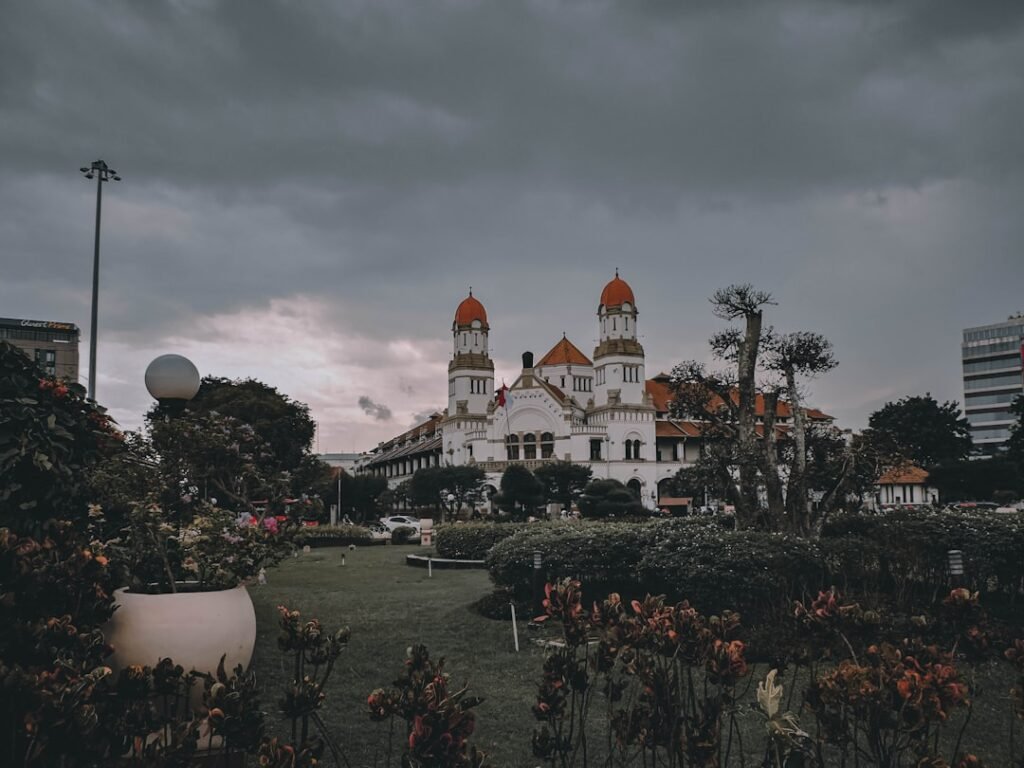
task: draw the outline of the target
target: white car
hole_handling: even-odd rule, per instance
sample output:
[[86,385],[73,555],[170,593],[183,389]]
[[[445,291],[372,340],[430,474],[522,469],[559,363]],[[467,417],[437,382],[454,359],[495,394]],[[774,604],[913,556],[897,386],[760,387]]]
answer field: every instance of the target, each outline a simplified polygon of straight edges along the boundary
[[409,527],[415,529],[418,535],[421,529],[420,519],[410,516],[400,515],[381,518],[379,522],[391,532],[400,527]]
[[370,533],[371,540],[375,541],[389,539],[391,536],[391,531],[380,522],[374,522],[367,526]]

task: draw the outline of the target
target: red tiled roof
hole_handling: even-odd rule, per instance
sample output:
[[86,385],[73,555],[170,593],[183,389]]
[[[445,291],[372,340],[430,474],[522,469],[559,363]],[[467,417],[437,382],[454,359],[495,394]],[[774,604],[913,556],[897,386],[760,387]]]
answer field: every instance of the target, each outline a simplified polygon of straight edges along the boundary
[[914,465],[908,465],[890,469],[881,475],[878,481],[879,485],[912,484],[925,484],[929,476],[927,471]]
[[[669,411],[669,404],[673,398],[668,383],[668,377],[659,376],[645,381],[645,389],[652,397],[654,406],[658,412],[663,413]],[[810,420],[831,420],[832,417],[816,408],[806,408],[805,413]],[[788,418],[792,416],[792,410],[788,402],[780,400],[777,406],[776,417]],[[757,393],[755,405],[755,412],[757,416],[763,417],[765,408],[763,395]],[[714,395],[708,402],[709,408],[716,408],[722,404],[722,399]],[[734,403],[738,403],[739,397],[738,390],[733,390],[732,399]]]
[[600,305],[609,308],[620,307],[623,303],[628,302],[635,307],[635,302],[634,295],[630,286],[618,276],[617,271],[615,278],[606,285],[602,292],[600,300]]
[[486,311],[482,304],[470,292],[469,296],[460,303],[456,311],[453,324],[460,327],[465,326],[470,326],[474,320],[479,320],[483,327],[487,328],[487,316]]
[[564,336],[556,344],[535,366],[540,367],[551,365],[583,365],[588,366],[592,365],[592,361],[585,356],[575,345]]

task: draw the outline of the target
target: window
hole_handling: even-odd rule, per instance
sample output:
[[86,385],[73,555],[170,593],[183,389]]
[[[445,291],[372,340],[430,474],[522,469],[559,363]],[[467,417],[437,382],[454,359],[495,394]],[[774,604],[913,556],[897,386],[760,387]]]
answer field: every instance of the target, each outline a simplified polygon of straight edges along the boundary
[[627,331],[629,330],[628,317],[627,315],[625,318],[624,316],[624,330]]
[[601,445],[603,441],[600,439],[590,439],[590,460],[595,461],[601,461]]
[[519,439],[518,435],[510,435],[506,438],[507,448],[507,457],[509,461],[518,460],[520,456],[519,449]]
[[616,318],[612,317],[613,322],[613,326],[612,330],[615,331],[616,329]]
[[456,387],[455,381],[451,378],[449,381],[449,397],[453,397],[455,395]]
[[554,437],[552,433],[546,432],[541,435],[541,459],[547,459],[552,457],[554,453]]
[[560,379],[560,386],[564,391],[565,385],[565,376],[561,376]]
[[537,459],[537,448],[536,437],[534,433],[526,433],[523,438],[524,459]]
[[591,381],[591,377],[581,377],[573,376],[573,390],[579,392],[588,392],[592,391]]
[[596,381],[597,385],[603,385],[605,382],[605,368],[606,367],[602,366],[596,369]]
[[623,381],[635,383],[639,382],[640,378],[640,365],[623,365]]
[[1019,356],[1015,355],[1010,357],[1003,356],[995,359],[963,363],[963,371],[965,375],[1001,369],[1015,369],[1019,367],[1021,361]]
[[55,356],[56,354],[54,350],[40,349],[35,349],[35,360],[38,366],[42,368],[49,376],[55,376]]
[[634,459],[640,459],[640,446],[641,444],[639,440],[625,440],[625,457],[627,460]]
[[470,382],[471,384],[471,394],[487,394],[487,379],[483,378],[471,378]]
[[991,387],[1008,387],[1019,386],[1021,378],[1019,373],[1009,373],[1011,374],[996,375],[966,380],[964,383],[965,390],[986,388]]
[[629,440],[625,440],[625,459],[629,460],[633,458],[632,451],[633,441]]

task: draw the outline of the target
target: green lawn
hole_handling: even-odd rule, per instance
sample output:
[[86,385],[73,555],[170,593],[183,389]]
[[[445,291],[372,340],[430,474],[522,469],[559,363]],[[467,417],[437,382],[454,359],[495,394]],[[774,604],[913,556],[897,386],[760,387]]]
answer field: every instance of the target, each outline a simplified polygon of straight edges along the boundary
[[[255,662],[266,708],[274,712],[280,689],[290,676],[277,649],[277,604],[320,619],[328,630],[347,625],[352,629],[352,639],[329,684],[324,716],[354,768],[383,765],[388,726],[368,721],[365,699],[372,689],[388,685],[397,675],[409,645],[422,641],[435,658],[445,656],[454,684],[468,683],[472,692],[487,699],[478,709],[478,727],[473,741],[489,755],[493,766],[507,768],[536,766],[539,762],[531,757],[530,739],[535,725],[531,712],[545,654],[535,643],[536,636],[520,620],[521,653],[514,652],[510,621],[491,621],[471,611],[470,604],[491,592],[490,580],[485,570],[435,570],[429,579],[426,570],[405,566],[405,554],[422,552],[417,546],[317,549],[268,572],[268,585],[249,588],[255,605],[258,628]],[[971,670],[980,693],[962,743],[985,758],[990,767],[1011,764],[1006,752],[1010,722],[1008,690],[1012,682],[1009,666],[994,663]],[[756,712],[743,715],[743,740],[748,766],[756,765],[762,753],[763,725]],[[754,670],[754,684],[768,671],[762,666]],[[754,701],[752,685],[743,701]]]

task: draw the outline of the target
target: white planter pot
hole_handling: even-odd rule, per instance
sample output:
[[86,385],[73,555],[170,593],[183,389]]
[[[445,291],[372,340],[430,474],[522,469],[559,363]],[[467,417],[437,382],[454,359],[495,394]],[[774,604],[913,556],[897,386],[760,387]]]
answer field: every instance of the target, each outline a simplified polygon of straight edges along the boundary
[[225,656],[225,668],[229,674],[238,664],[248,667],[254,649],[256,626],[253,604],[244,585],[231,589],[209,592],[184,592],[156,595],[132,593],[123,588],[115,591],[117,609],[104,630],[107,641],[114,649],[110,664],[115,673],[130,665],[154,666],[161,658],[170,658],[187,671],[215,673],[221,657]]

